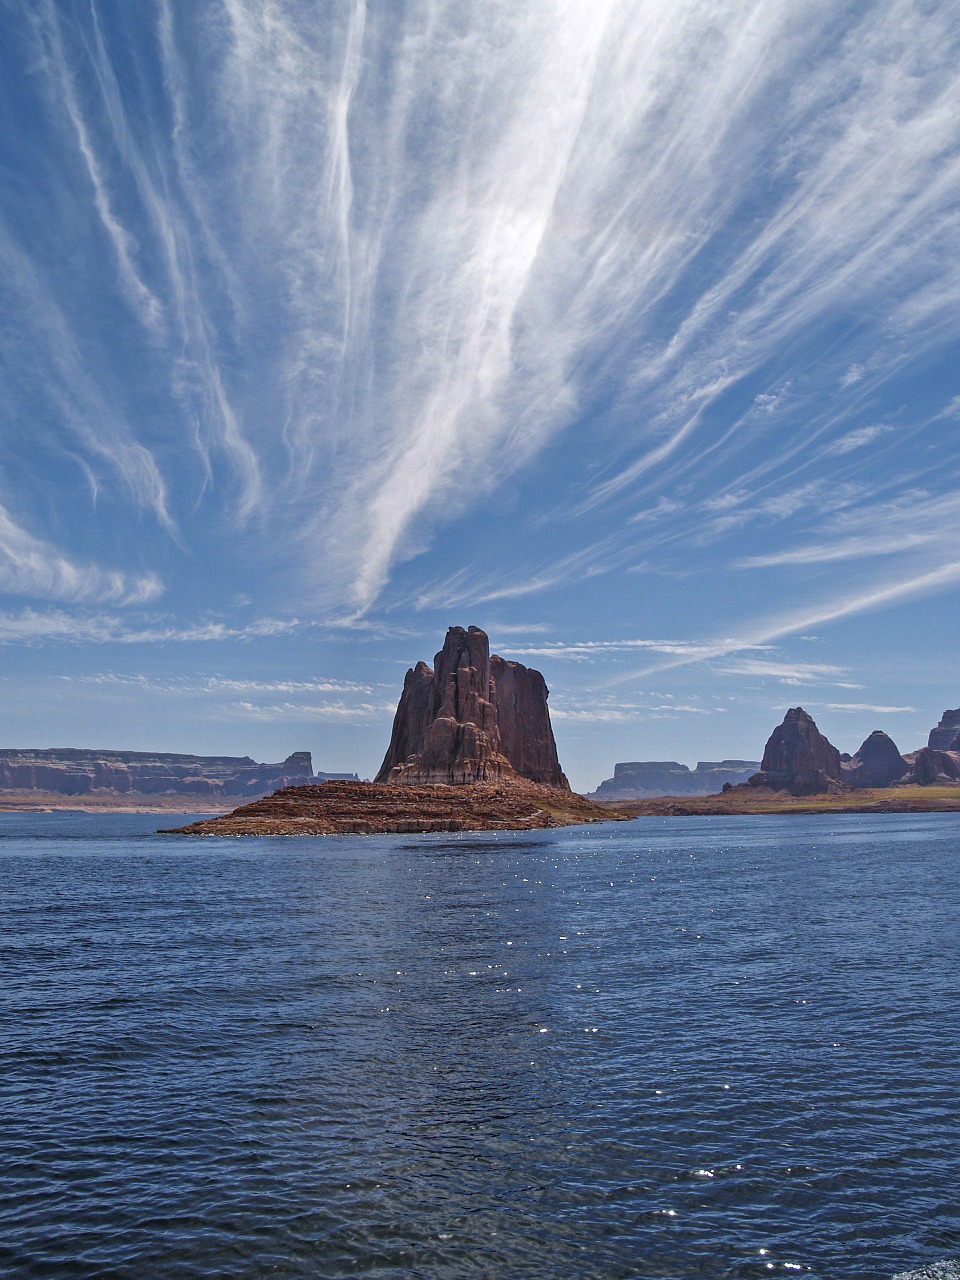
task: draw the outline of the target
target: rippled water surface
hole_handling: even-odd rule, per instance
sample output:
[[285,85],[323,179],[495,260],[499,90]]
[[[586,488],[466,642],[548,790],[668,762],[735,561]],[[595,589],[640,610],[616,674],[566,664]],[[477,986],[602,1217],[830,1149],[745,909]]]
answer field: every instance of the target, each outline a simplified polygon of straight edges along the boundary
[[650,819],[589,829],[497,835],[199,841],[155,835],[157,816],[2,815],[0,826],[0,1274],[19,1277],[413,1277],[714,1278],[804,1274],[827,1280],[874,1280],[960,1253],[960,815]]

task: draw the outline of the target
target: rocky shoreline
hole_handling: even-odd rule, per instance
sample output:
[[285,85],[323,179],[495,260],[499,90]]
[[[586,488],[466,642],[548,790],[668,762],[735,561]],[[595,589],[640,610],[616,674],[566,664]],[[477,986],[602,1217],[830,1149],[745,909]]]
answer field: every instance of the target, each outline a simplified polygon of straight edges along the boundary
[[121,794],[111,791],[86,793],[75,795],[30,789],[0,792],[0,812],[146,813],[205,814],[221,814],[229,810],[232,803],[230,798],[212,798],[190,794],[158,795],[129,791]]
[[167,833],[203,836],[258,835],[408,834],[438,832],[529,830],[626,820],[632,815],[601,806],[573,792],[513,778],[491,783],[422,786],[333,781],[316,786],[289,787],[220,817],[209,818],[178,828],[168,829]]
[[627,818],[646,816],[729,816],[811,814],[960,812],[960,787],[952,786],[902,786],[797,796],[763,787],[737,787],[718,795],[696,797],[668,796],[635,801],[608,802],[602,806]]

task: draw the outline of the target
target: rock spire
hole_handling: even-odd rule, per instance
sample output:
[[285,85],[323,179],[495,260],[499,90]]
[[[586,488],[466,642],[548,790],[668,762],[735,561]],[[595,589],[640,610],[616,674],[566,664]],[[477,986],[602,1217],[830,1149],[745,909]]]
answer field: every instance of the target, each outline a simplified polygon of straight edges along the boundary
[[432,668],[422,661],[408,671],[394,721],[390,744],[376,779],[377,783],[420,785],[436,783],[461,784],[493,781],[516,776],[569,791],[569,785],[560,767],[547,706],[548,690],[540,672],[490,654],[488,636],[478,627],[450,627]]
[[839,751],[820,733],[812,717],[800,707],[787,710],[783,721],[772,733],[765,747],[760,771],[748,781],[751,786],[763,786],[797,795],[804,795],[843,790],[842,765]]
[[888,787],[903,777],[910,767],[890,737],[882,730],[875,730],[869,735],[849,762],[843,764],[843,779],[850,785],[860,788],[879,788]]

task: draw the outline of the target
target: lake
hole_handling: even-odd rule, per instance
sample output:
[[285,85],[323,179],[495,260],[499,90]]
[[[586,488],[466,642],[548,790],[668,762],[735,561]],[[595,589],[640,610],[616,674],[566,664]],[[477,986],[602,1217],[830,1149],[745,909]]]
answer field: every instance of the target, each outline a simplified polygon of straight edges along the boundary
[[662,818],[548,832],[410,836],[200,840],[154,834],[172,815],[4,814],[0,816],[0,1275],[43,1278],[364,1277],[717,1280],[798,1274],[823,1280],[889,1280],[895,1273],[960,1255],[960,814]]

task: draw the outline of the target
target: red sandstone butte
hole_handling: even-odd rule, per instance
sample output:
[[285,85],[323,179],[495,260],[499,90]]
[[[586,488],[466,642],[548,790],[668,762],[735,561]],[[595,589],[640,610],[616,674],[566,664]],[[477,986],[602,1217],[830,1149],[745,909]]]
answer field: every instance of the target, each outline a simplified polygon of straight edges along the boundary
[[450,628],[432,669],[422,662],[407,672],[386,755],[375,783],[339,782],[287,788],[227,815],[179,828],[177,833],[196,835],[308,835],[530,830],[624,819],[631,815],[615,813],[571,791],[560,766],[547,708],[548,689],[540,673],[490,654],[488,638],[479,628]]
[[800,707],[787,710],[783,722],[772,733],[766,744],[760,770],[745,785],[749,787],[764,787],[797,795],[804,795],[842,791],[844,787],[841,754],[819,731],[813,719]]
[[407,672],[394,723],[390,744],[375,781],[402,785],[461,784],[493,781],[515,777],[569,791],[569,784],[560,767],[547,704],[548,690],[541,672],[490,654],[488,636],[478,627],[450,627],[432,668],[421,662]]

